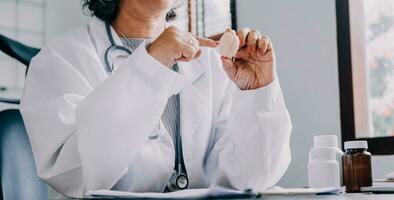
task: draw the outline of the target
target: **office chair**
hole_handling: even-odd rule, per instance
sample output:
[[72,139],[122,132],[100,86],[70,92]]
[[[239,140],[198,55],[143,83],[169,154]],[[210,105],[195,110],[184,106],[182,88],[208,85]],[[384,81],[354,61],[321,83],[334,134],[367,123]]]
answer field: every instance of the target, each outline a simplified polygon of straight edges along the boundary
[[6,200],[21,199],[47,199],[47,185],[38,177],[32,151],[28,137],[19,111],[14,109],[13,109],[0,112],[0,156],[1,178],[3,198]]
[[[48,198],[47,193],[47,185],[38,177],[31,147],[20,112],[14,109],[0,111],[0,182],[1,186],[0,193],[0,199],[10,200],[17,199],[38,199],[40,200]],[[19,61],[28,67],[31,60],[40,50],[36,48],[29,47],[25,45],[1,35],[0,36],[0,50]],[[9,99],[2,98],[0,102],[19,104],[19,100]]]
[[[5,36],[0,34],[0,50],[11,57],[17,60],[26,66],[26,75],[27,73],[29,64],[32,59],[35,55],[37,55],[40,50],[40,49],[32,47],[27,46],[21,43],[11,39]],[[15,99],[1,98],[0,96],[0,102],[15,104],[19,104],[21,102],[17,99]]]
[[37,55],[40,50],[36,48],[27,46],[21,43],[6,37],[6,36],[0,34],[0,50],[11,57],[14,58],[23,64],[28,67],[32,58],[36,55]]

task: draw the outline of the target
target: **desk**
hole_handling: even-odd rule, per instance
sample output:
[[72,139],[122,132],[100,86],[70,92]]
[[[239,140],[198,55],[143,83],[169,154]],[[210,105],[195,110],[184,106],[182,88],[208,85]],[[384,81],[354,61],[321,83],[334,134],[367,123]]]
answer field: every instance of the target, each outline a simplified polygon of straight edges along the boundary
[[262,199],[267,200],[394,200],[394,194],[342,194],[338,195],[264,195],[260,198]]
[[[338,195],[264,195],[260,198],[257,199],[268,200],[394,200],[394,194],[342,194]],[[89,198],[86,200],[94,200],[96,199],[101,200],[103,199],[97,198]],[[63,198],[55,198],[57,199],[52,199],[54,200],[58,200]],[[135,200],[132,198],[130,198],[130,200]],[[126,200],[129,198],[123,198]],[[237,198],[240,199],[242,198]]]

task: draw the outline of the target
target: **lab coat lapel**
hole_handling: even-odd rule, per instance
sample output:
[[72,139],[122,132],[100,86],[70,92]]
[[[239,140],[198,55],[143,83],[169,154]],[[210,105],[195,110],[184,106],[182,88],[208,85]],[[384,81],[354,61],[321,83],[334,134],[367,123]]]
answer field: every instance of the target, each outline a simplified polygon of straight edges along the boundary
[[179,69],[181,74],[185,75],[191,82],[185,86],[182,90],[180,94],[180,125],[183,142],[183,151],[185,162],[186,168],[189,168],[192,155],[193,147],[193,135],[195,134],[196,130],[200,123],[203,115],[203,109],[207,101],[206,98],[196,86],[195,84],[198,80],[204,73],[206,69],[203,63],[197,60],[187,63],[179,63]]

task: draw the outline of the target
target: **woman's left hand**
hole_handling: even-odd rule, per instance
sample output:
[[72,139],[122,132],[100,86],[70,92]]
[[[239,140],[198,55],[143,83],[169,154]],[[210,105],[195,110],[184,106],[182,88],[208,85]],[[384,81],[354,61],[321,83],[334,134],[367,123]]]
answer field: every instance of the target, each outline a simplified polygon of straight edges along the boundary
[[269,85],[275,78],[275,57],[272,44],[269,38],[265,36],[262,36],[258,30],[250,30],[245,28],[237,30],[237,35],[240,40],[240,48],[235,56],[232,60],[228,58],[222,57],[222,61],[224,66],[224,69],[227,73],[230,79],[242,90],[251,90],[260,88]]

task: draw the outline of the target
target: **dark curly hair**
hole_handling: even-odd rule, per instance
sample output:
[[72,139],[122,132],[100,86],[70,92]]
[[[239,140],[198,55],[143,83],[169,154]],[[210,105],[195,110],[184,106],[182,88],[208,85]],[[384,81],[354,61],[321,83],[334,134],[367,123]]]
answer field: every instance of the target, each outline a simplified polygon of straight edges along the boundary
[[[83,8],[86,12],[86,8],[90,11],[84,13],[88,15],[94,16],[106,22],[112,23],[110,22],[112,22],[116,19],[119,12],[120,6],[120,0],[83,0]],[[174,9],[172,9],[167,13],[166,20],[169,21],[173,20],[176,18],[176,14]]]

